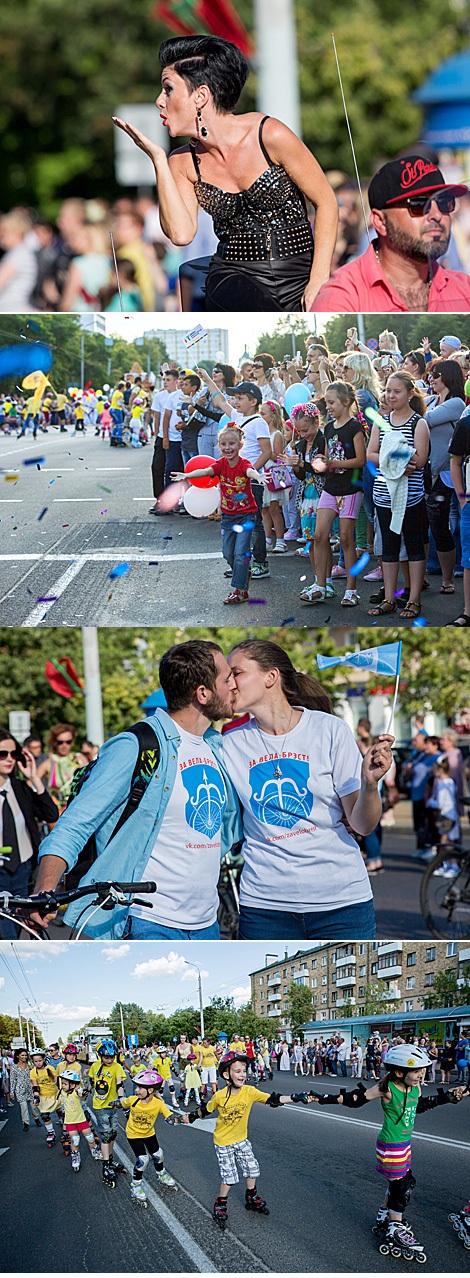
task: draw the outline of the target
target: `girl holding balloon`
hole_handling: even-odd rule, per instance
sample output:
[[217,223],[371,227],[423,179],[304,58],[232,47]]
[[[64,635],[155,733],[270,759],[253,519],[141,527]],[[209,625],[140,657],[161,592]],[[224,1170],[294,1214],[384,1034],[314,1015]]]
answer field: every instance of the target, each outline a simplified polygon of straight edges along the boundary
[[190,476],[190,480],[218,480],[220,484],[221,508],[222,554],[232,568],[231,589],[224,603],[230,605],[248,602],[248,586],[250,573],[251,537],[257,511],[257,503],[252,491],[251,480],[266,485],[266,478],[239,455],[244,440],[242,432],[234,423],[229,423],[219,434],[218,443],[222,456],[212,461],[210,465],[191,469],[187,472],[172,472],[171,481],[179,481]]

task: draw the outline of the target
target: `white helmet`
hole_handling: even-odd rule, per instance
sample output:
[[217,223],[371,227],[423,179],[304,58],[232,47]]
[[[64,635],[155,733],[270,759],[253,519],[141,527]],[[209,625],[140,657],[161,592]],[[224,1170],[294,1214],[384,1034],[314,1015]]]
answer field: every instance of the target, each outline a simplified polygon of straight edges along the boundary
[[77,1069],[71,1068],[66,1070],[62,1071],[61,1078],[67,1081],[76,1082],[81,1083],[81,1072]]
[[389,1049],[384,1059],[385,1067],[394,1066],[405,1070],[410,1069],[416,1069],[425,1068],[433,1063],[427,1052],[419,1046],[407,1044],[399,1044]]

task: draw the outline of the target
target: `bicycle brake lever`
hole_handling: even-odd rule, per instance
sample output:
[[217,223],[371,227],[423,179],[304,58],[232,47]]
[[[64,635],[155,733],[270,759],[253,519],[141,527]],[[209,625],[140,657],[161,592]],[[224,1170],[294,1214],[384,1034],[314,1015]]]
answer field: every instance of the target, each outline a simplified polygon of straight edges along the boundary
[[143,900],[139,898],[134,898],[131,904],[136,904],[144,907],[148,909],[152,909],[154,908],[153,904]]

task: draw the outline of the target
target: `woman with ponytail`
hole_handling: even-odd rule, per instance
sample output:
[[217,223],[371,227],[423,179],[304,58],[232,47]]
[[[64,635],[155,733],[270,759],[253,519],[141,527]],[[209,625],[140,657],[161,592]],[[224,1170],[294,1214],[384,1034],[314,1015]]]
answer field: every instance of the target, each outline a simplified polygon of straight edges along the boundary
[[370,883],[353,831],[364,836],[375,828],[382,810],[377,785],[390,766],[392,737],[383,735],[362,759],[349,727],[333,714],[328,694],[316,680],[295,670],[285,649],[270,641],[251,638],[240,643],[228,657],[236,685],[233,708],[243,716],[225,727],[223,737],[225,761],[242,805],[244,829],[243,857],[245,861],[240,888],[240,939],[374,939],[375,923]]

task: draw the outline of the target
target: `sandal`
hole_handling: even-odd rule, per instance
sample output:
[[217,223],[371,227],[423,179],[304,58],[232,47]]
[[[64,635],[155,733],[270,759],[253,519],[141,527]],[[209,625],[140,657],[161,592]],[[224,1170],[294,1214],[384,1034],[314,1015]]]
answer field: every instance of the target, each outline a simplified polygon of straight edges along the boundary
[[303,592],[300,597],[302,601],[310,604],[321,603],[325,601],[327,597],[327,587],[322,587],[315,583],[308,589],[308,598],[307,595],[307,591]]
[[447,622],[447,626],[451,626],[459,628],[470,628],[470,615],[463,613],[452,622],[448,623]]
[[443,583],[440,588],[440,593],[445,595],[449,595],[455,593],[455,586],[453,582],[451,583]]
[[222,603],[230,605],[235,604],[242,604],[248,602],[248,590],[234,588]]
[[341,605],[347,607],[353,607],[358,605],[360,601],[360,597],[357,591],[353,589],[345,590],[345,594],[341,600]]
[[395,612],[397,608],[396,600],[384,599],[380,605],[368,610],[368,616],[379,616],[391,614]]
[[421,615],[421,604],[415,601],[411,601],[406,604],[406,607],[401,610],[401,618],[415,620]]

